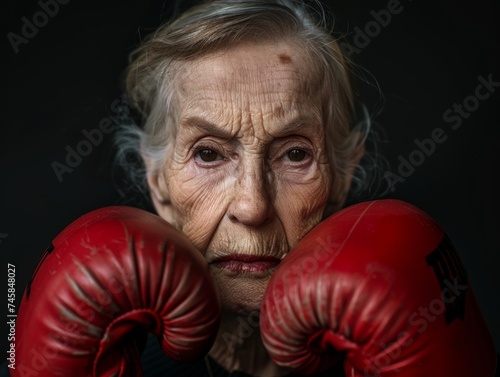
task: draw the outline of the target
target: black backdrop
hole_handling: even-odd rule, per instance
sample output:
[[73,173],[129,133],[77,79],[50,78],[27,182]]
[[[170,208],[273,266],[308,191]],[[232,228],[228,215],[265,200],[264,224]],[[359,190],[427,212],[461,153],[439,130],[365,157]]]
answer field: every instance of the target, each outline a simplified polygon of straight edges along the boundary
[[[484,87],[479,93],[481,98],[475,100],[477,86],[484,80],[500,82],[498,13],[493,1],[435,1],[431,4],[417,1],[332,1],[328,2],[336,15],[338,31],[350,33],[347,38],[354,46],[352,57],[362,68],[367,82],[360,89],[372,112],[380,112],[375,121],[383,129],[381,150],[392,167],[392,190],[389,196],[406,200],[424,209],[442,225],[458,248],[498,348],[500,344],[500,272],[499,265],[500,243],[498,236],[500,203],[497,186],[500,115],[499,109],[500,88],[492,84],[489,92]],[[165,1],[112,0],[102,1],[67,0],[47,8],[53,1],[26,1],[4,0],[1,6],[1,42],[0,183],[0,263],[2,291],[7,293],[7,262],[16,265],[18,307],[22,291],[45,247],[64,226],[85,212],[104,206],[123,203],[113,183],[111,172],[112,150],[112,133],[103,133],[103,140],[91,146],[88,155],[73,161],[72,171],[54,173],[54,161],[64,164],[69,148],[76,149],[86,137],[82,131],[96,130],[115,111],[122,92],[120,79],[130,51],[139,39],[139,31],[147,33],[171,12],[173,5]],[[420,153],[418,143],[438,135],[440,128],[446,136],[446,140]],[[450,118],[455,104],[466,106],[458,118]],[[0,341],[4,348],[7,343],[7,327],[3,324]],[[378,82],[386,100],[380,103],[375,87]],[[7,315],[7,299],[0,315]],[[395,181],[397,174],[405,181]],[[385,16],[393,9],[390,20]]]

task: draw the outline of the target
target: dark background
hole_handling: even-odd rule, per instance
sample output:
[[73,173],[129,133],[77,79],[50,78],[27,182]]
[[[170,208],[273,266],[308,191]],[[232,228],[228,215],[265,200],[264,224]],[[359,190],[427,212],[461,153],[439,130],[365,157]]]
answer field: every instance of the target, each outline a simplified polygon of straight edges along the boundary
[[[16,265],[18,308],[22,292],[44,249],[55,235],[71,221],[88,211],[104,206],[124,203],[118,194],[112,176],[112,134],[107,134],[99,145],[59,182],[52,166],[53,161],[65,163],[67,145],[74,148],[85,138],[81,131],[97,129],[101,120],[113,113],[112,105],[122,94],[120,79],[130,51],[139,40],[139,33],[146,34],[171,12],[173,5],[169,2],[128,0],[96,1],[73,0],[60,7],[42,28],[15,52],[7,37],[9,31],[22,36],[23,16],[30,20],[42,9],[37,1],[2,0],[0,21],[1,28],[0,197],[0,274],[5,288],[0,291],[7,293],[7,262]],[[414,203],[435,218],[447,232],[459,251],[496,344],[500,348],[500,319],[499,217],[500,203],[497,182],[500,141],[499,88],[454,131],[442,118],[445,111],[474,93],[480,75],[486,78],[491,74],[494,81],[500,81],[499,31],[497,25],[500,14],[492,1],[435,1],[431,4],[418,1],[401,0],[402,12],[392,16],[391,21],[353,58],[363,69],[366,81],[359,89],[372,113],[379,113],[375,121],[382,132],[381,150],[396,174],[400,156],[406,157],[417,148],[413,139],[428,139],[435,128],[442,127],[449,137],[403,182],[396,184],[389,195]],[[346,41],[354,41],[356,26],[362,29],[374,18],[371,12],[387,9],[388,1],[343,1],[328,1],[335,13],[337,31],[350,33]],[[0,335],[2,348],[7,344],[5,324]],[[385,99],[380,101],[376,85],[380,86]],[[6,303],[0,314],[8,312]]]

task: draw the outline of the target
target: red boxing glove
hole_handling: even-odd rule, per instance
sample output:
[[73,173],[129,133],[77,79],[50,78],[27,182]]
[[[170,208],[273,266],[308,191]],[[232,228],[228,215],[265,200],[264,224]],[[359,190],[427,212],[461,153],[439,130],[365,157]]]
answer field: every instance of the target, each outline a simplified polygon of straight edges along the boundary
[[452,246],[441,229],[430,217],[414,206],[397,200],[379,200],[351,206],[331,216],[307,234],[283,261],[272,277],[265,293],[261,315],[261,327],[264,344],[276,363],[307,375],[325,370],[343,358],[346,376],[353,377],[397,376],[402,377],[438,376],[443,377],[492,377],[495,371],[496,359],[494,344],[482,317],[465,272]]
[[85,214],[66,228],[56,237],[39,264],[21,302],[16,329],[16,369],[11,370],[13,377],[35,376],[40,377],[141,376],[140,354],[148,331],[157,335],[167,356],[179,361],[189,361],[202,356],[211,348],[218,329],[220,310],[220,303],[216,288],[203,257],[185,237],[158,216],[138,209],[126,207],[109,207]]

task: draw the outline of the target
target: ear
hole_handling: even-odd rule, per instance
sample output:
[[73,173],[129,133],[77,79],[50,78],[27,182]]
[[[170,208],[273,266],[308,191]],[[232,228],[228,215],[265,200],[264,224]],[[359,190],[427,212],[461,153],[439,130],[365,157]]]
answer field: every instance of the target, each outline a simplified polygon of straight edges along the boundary
[[163,170],[159,172],[151,173],[148,166],[147,181],[152,202],[159,216],[177,228],[178,219],[170,198],[170,192],[169,192],[166,174]]

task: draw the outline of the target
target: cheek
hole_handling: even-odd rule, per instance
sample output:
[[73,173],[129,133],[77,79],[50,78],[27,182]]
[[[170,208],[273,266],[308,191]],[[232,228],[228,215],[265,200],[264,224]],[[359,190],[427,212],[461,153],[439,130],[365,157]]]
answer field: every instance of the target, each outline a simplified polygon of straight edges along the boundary
[[187,167],[180,169],[170,169],[168,173],[168,187],[170,194],[170,198],[176,215],[180,230],[187,236],[200,251],[204,252],[211,238],[218,226],[226,211],[230,199],[227,188],[227,182],[209,174],[200,174]]
[[292,247],[308,232],[321,221],[323,213],[328,201],[331,176],[327,169],[321,169],[314,175],[303,181],[299,184],[295,184],[288,182],[280,182],[277,190],[276,209],[283,225],[286,230],[289,243]]

